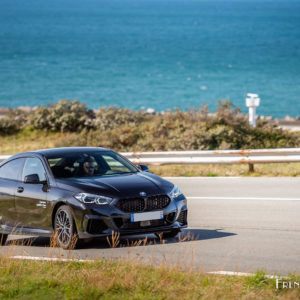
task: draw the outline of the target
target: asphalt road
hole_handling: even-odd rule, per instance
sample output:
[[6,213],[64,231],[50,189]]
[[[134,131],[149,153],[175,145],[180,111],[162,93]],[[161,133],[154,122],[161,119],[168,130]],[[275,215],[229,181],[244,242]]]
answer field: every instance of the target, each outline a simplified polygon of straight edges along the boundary
[[[178,185],[188,198],[189,212],[189,228],[182,233],[180,239],[171,239],[165,242],[158,239],[153,235],[129,237],[122,238],[119,245],[115,249],[110,248],[105,240],[97,240],[83,245],[81,249],[69,251],[49,247],[49,239],[42,238],[26,239],[20,242],[32,243],[30,247],[18,245],[19,237],[11,236],[6,246],[0,248],[0,253],[12,256],[21,255],[39,257],[43,256],[86,259],[107,258],[128,258],[151,264],[170,264],[185,268],[193,268],[204,272],[213,271],[228,271],[253,272],[263,269],[269,274],[277,274],[300,273],[300,178],[220,178],[176,178],[168,179]],[[147,237],[147,242],[141,241]]]

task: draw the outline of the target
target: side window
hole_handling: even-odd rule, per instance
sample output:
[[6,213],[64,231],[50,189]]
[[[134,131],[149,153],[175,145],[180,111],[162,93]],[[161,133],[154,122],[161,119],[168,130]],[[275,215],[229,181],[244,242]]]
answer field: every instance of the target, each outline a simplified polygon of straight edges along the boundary
[[0,170],[0,178],[15,180],[18,180],[18,173],[19,175],[24,162],[24,160],[23,158],[19,158],[8,162],[1,167]]
[[22,176],[22,181],[24,181],[25,177],[25,176],[29,175],[36,174],[39,176],[40,181],[42,181],[46,180],[45,170],[43,165],[39,158],[27,158],[24,165]]

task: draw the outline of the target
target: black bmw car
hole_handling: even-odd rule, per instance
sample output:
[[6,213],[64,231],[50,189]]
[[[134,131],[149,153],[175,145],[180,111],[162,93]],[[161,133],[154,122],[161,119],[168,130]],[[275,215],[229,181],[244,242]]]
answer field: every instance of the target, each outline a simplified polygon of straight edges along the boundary
[[0,232],[1,244],[5,243],[9,233],[45,236],[51,236],[54,232],[60,246],[66,249],[71,247],[71,243],[75,240],[109,236],[116,232],[122,235],[152,233],[161,234],[166,238],[176,236],[182,228],[187,227],[187,201],[185,197],[177,186],[149,172],[147,166],[143,165],[136,166],[122,156],[111,150],[103,148],[94,148],[81,147],[77,148],[61,148],[41,150],[14,155],[0,164]]

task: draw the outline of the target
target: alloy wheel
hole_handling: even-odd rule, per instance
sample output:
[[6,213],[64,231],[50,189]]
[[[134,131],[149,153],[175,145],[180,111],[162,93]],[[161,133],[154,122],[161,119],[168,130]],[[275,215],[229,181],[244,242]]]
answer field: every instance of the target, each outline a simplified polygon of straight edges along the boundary
[[69,244],[72,237],[72,229],[71,222],[68,215],[64,210],[60,210],[57,215],[56,218],[55,228],[56,228],[58,239],[61,243],[65,245]]
[[76,247],[78,243],[78,237],[75,223],[72,211],[71,210],[67,205],[63,205],[56,211],[54,222],[55,238],[59,246],[63,248],[64,249],[72,249]]

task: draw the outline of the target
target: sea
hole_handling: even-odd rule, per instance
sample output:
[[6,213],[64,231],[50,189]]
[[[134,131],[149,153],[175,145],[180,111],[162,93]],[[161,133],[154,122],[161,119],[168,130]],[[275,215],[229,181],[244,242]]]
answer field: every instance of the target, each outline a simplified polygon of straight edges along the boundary
[[64,99],[77,99],[92,108],[114,105],[135,110],[152,108],[158,112],[178,108],[183,110],[194,109],[208,103],[210,111],[215,111],[218,100],[229,100],[246,112],[245,101],[247,93],[257,93],[261,101],[256,113],[273,117],[300,116],[300,0],[0,0],[0,107],[9,107],[46,105]]

